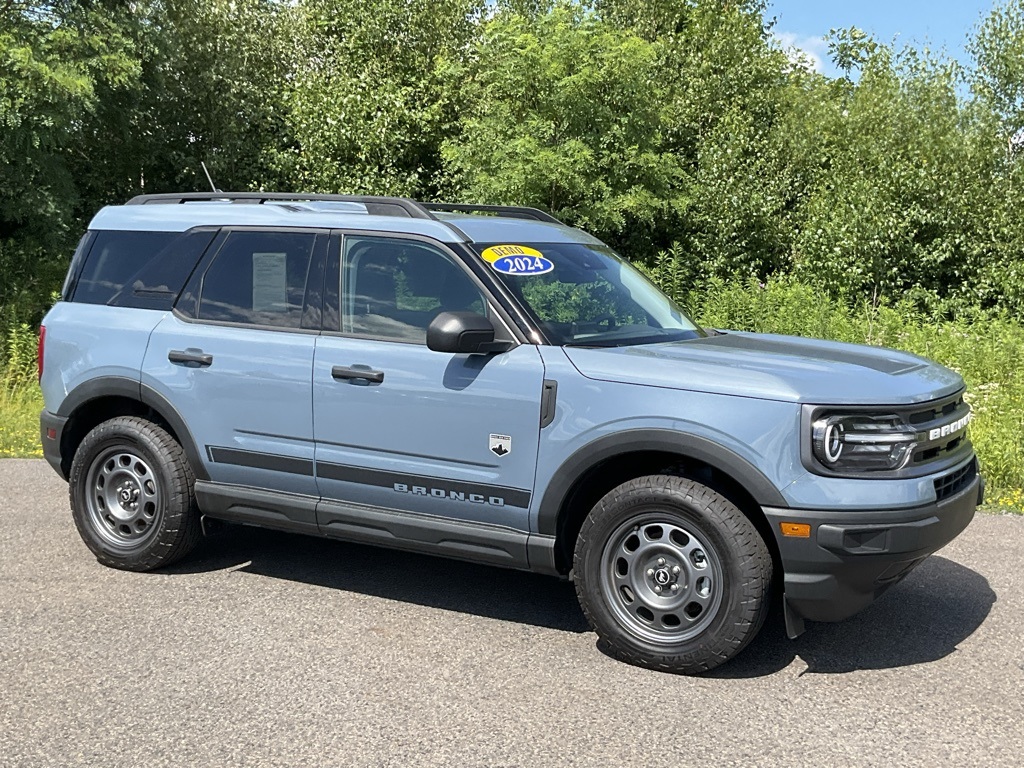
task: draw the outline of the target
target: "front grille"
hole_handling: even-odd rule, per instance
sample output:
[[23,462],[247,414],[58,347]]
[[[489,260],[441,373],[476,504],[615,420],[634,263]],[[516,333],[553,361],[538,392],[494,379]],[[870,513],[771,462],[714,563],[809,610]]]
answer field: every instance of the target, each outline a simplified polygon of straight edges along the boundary
[[910,424],[915,426],[929,422],[944,420],[944,417],[947,417],[964,408],[964,399],[962,393],[930,407],[914,411],[907,415],[907,419]]
[[938,402],[904,412],[904,418],[917,430],[920,442],[913,454],[911,461],[913,465],[918,466],[940,461],[956,462],[958,456],[966,454],[970,449],[965,430],[934,439],[927,439],[931,429],[939,428],[969,414],[970,410],[961,393]]
[[970,463],[944,476],[934,480],[934,486],[937,499],[940,502],[957,494],[969,486],[974,480],[977,475],[977,461],[973,459]]

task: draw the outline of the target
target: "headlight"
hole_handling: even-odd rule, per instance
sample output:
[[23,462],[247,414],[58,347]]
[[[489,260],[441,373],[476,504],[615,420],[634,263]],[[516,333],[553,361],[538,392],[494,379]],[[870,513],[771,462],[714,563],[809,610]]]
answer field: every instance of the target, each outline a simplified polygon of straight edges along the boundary
[[814,421],[812,427],[812,448],[815,457],[826,469],[839,472],[846,471],[891,471],[903,468],[909,460],[917,440],[917,433],[897,415],[823,415]]

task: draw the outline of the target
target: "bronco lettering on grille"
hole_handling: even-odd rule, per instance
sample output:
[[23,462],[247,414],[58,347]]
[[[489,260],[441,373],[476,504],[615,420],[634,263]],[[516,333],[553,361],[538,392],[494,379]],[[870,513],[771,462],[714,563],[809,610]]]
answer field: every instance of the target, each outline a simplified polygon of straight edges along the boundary
[[959,419],[946,425],[929,430],[929,440],[937,440],[955,433],[967,427],[971,420],[972,414],[969,413]]

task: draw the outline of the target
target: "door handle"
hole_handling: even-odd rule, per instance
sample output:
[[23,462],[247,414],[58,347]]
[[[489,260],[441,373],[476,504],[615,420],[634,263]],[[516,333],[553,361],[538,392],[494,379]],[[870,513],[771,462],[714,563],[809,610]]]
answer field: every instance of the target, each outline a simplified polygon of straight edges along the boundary
[[190,364],[202,367],[210,366],[213,361],[213,356],[198,349],[189,348],[185,350],[171,350],[168,354],[168,360],[173,363]]
[[372,370],[367,367],[355,367],[333,366],[331,372],[333,378],[337,380],[364,380],[369,382],[379,384],[384,382],[384,372],[380,371]]

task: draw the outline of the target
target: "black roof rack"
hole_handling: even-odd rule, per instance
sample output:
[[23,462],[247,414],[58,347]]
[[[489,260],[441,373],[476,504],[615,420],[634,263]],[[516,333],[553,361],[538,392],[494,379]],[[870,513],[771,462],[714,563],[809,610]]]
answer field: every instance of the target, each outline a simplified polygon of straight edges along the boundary
[[306,202],[349,202],[364,204],[369,215],[398,216],[422,219],[431,219],[435,218],[422,204],[408,198],[351,195],[254,192],[205,192],[203,193],[179,193],[139,195],[129,200],[125,205],[180,204],[191,202],[215,202],[220,201],[251,204],[262,204],[269,201]]
[[125,205],[182,204],[192,202],[226,202],[250,204],[262,204],[268,202],[340,202],[357,203],[365,205],[368,215],[395,216],[423,219],[436,219],[431,211],[468,212],[482,212],[501,217],[534,220],[549,223],[562,224],[562,222],[540,209],[529,207],[452,203],[421,203],[409,198],[378,196],[265,192],[195,192],[191,193],[170,193],[138,195],[129,200]]
[[549,223],[562,224],[558,219],[539,209],[527,207],[447,203],[421,203],[422,207],[430,211],[475,212],[489,213],[501,217],[535,220]]

